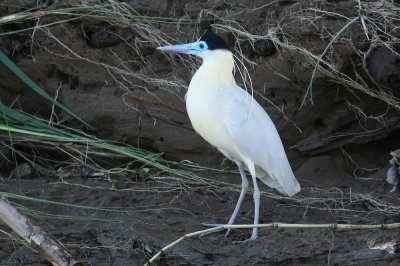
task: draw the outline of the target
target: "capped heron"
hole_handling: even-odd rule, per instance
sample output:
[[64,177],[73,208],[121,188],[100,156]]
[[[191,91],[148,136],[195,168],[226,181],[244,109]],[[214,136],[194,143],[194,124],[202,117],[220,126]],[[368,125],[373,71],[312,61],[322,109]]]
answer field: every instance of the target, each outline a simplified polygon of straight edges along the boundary
[[[300,186],[293,173],[287,158],[282,142],[273,122],[258,102],[248,93],[236,84],[233,73],[234,65],[234,57],[227,44],[220,36],[212,32],[205,32],[198,41],[192,43],[166,46],[157,48],[160,50],[175,53],[194,55],[202,58],[203,62],[192,78],[185,98],[188,115],[195,131],[208,142],[215,147],[238,166],[242,182],[240,195],[232,215],[228,222],[229,226],[234,223],[247,190],[248,184],[245,168],[250,172],[254,188],[254,225],[258,224],[259,218],[260,192],[257,183],[257,178],[270,187],[276,189],[281,193],[289,196],[293,196],[300,191]],[[255,240],[258,236],[258,228],[253,228],[251,237],[244,241]],[[226,237],[230,233],[230,229],[227,230]]]

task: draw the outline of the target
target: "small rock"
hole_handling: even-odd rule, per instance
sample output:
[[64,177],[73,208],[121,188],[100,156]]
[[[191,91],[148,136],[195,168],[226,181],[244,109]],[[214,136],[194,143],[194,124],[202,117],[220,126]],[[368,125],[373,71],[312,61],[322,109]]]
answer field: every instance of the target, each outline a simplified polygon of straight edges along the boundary
[[390,167],[388,170],[387,175],[387,179],[386,179],[389,184],[393,185],[391,192],[395,192],[400,193],[400,185],[399,181],[400,177],[400,149],[398,149],[394,151],[389,154],[393,157],[392,158],[389,162],[390,163]]
[[400,45],[392,47],[393,51],[386,47],[380,47],[371,52],[367,60],[367,68],[372,77],[381,85],[396,89],[400,88],[400,56],[394,52],[400,52]]
[[29,163],[26,162],[19,165],[12,171],[11,176],[12,178],[21,179],[28,179],[32,177],[33,170],[29,164]]

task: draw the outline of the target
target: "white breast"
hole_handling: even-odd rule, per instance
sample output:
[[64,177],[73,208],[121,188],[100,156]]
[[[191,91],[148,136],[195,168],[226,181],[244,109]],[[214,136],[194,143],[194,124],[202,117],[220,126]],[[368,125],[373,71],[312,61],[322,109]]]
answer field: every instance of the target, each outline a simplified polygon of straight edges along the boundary
[[193,90],[190,88],[186,97],[186,105],[189,118],[195,131],[208,142],[212,145],[220,149],[232,144],[226,131],[223,126],[224,112],[223,106],[220,101],[219,90],[218,88],[209,88],[203,87],[203,89],[197,89]]
[[186,96],[186,106],[188,114],[193,126],[197,133],[213,146],[218,148],[225,156],[232,160],[237,161],[241,156],[238,148],[235,142],[228,133],[224,122],[229,115],[229,99],[232,91],[238,89],[232,73],[234,63],[232,53],[225,50],[215,50],[211,52],[207,51],[202,53],[203,63],[196,72],[191,81]]
[[226,113],[226,105],[223,104],[226,95],[235,84],[232,74],[228,75],[222,75],[212,67],[218,65],[212,63],[208,65],[203,63],[191,80],[186,97],[186,105],[189,118],[195,131],[208,142],[219,149],[224,155],[231,159],[236,157],[237,150],[235,144],[224,127],[224,121]]

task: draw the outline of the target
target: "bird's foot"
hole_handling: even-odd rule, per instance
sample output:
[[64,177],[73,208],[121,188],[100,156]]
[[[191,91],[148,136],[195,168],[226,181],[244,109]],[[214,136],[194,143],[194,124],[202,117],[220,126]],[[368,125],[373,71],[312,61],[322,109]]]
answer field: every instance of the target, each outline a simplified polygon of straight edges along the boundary
[[226,233],[225,234],[225,238],[229,238],[228,237],[232,229],[230,228],[228,228]]
[[[203,226],[210,227],[219,227],[225,225],[223,224],[216,224],[206,223],[202,223]],[[226,233],[225,234],[225,238],[228,238],[229,235],[232,229],[233,228],[228,228]],[[213,232],[208,232],[206,233],[205,233],[199,236],[204,236]]]
[[[256,229],[254,233],[254,230],[250,238],[242,240],[236,241],[231,242],[234,244],[241,244],[252,241],[258,238],[258,232]],[[218,224],[206,223],[202,223],[203,226],[210,227],[220,227],[224,225],[225,224]],[[225,237],[226,239],[229,235],[232,229],[233,228],[228,228],[226,234],[225,233]],[[215,231],[211,232],[207,232],[200,235],[200,237],[202,237],[211,233],[214,233]],[[222,228],[221,230],[223,230]]]
[[244,240],[236,241],[231,242],[234,244],[241,244],[252,241],[256,239],[257,239],[258,236],[257,235],[253,235],[249,238]]
[[225,224],[220,224],[206,223],[202,223],[203,226],[210,227],[219,227],[224,225]]
[[[210,227],[219,227],[224,225],[222,224],[216,224],[206,223],[202,223],[203,226]],[[207,232],[200,235],[199,237],[202,237],[215,232],[215,231],[211,232]],[[221,230],[223,230],[222,228]]]

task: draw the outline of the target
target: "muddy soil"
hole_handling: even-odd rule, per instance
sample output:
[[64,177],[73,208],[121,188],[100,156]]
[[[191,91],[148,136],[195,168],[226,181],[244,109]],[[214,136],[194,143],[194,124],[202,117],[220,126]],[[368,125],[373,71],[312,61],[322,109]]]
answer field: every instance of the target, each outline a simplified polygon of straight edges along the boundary
[[[75,257],[85,265],[142,265],[161,248],[185,234],[204,229],[201,222],[224,223],[229,219],[239,192],[220,188],[181,188],[152,181],[114,180],[114,185],[105,179],[71,177],[62,181],[44,177],[38,177],[31,179],[14,179],[4,180],[1,184],[1,190],[70,204],[97,207],[97,211],[9,199],[37,211],[42,211],[53,216],[47,218],[43,214],[33,220],[65,245]],[[207,235],[200,238],[186,240],[163,255],[156,265],[309,265],[397,265],[400,261],[400,230],[354,230],[344,231],[324,229],[261,229],[260,237],[254,242],[233,245],[232,240],[239,240],[249,236],[250,230],[235,230],[229,238],[225,238],[223,232]],[[372,180],[356,180],[350,186],[348,182],[337,183],[336,189],[305,187],[295,200],[288,198],[276,198],[277,194],[266,187],[262,186],[263,193],[261,203],[261,222],[314,223],[355,223],[353,224],[399,222],[398,215],[390,208],[400,204],[399,196],[387,194],[388,187],[380,181]],[[0,265],[49,265],[41,257],[19,242],[4,236],[0,240]],[[253,200],[250,192],[245,199],[238,223],[252,223]],[[238,176],[217,175],[211,177],[230,182],[239,182]],[[101,208],[123,209],[122,213],[98,210]],[[357,193],[368,191],[364,199],[357,198]],[[61,215],[74,216],[73,220],[64,219]],[[301,179],[303,184],[314,181]],[[1,229],[9,232],[8,228],[2,225]],[[374,200],[384,204],[378,206]],[[169,187],[171,191],[165,192]],[[351,201],[350,191],[353,195]]]

